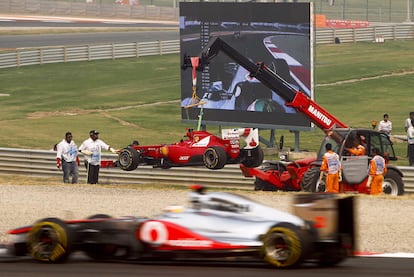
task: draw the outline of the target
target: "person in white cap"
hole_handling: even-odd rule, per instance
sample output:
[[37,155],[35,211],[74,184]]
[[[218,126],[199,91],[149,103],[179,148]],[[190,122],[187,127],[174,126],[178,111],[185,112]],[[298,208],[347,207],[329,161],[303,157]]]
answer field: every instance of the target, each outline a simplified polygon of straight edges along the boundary
[[118,152],[113,148],[100,139],[99,138],[99,132],[96,130],[91,130],[89,134],[91,136],[83,142],[79,148],[79,152],[81,152],[86,157],[85,161],[85,165],[87,172],[87,184],[97,184],[99,177],[99,172],[101,160],[101,154],[102,150],[112,151],[110,152],[114,153]]

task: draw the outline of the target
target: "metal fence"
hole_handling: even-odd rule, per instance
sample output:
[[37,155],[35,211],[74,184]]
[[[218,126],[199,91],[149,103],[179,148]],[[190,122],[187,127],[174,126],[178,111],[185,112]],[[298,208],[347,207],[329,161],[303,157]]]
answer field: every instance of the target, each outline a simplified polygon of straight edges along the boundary
[[115,44],[103,45],[92,45],[70,46],[48,47],[33,49],[17,49],[15,52],[0,54],[0,68],[17,67],[21,66],[34,65],[53,63],[61,63],[83,61],[90,61],[106,59],[115,59],[159,55],[170,54],[179,52],[179,40],[173,40],[171,41],[160,41],[152,42],[130,43]]
[[[224,169],[212,171],[204,167],[180,167],[168,169],[153,168],[149,166],[141,166],[133,171],[124,171],[118,168],[102,168],[100,172],[100,183],[115,184],[127,184],[144,185],[150,183],[158,183],[188,185],[193,183],[215,187],[254,188],[254,178],[244,178],[238,165],[226,165]],[[52,151],[23,149],[5,148],[0,148],[0,174],[26,175],[40,177],[52,177],[61,178],[63,173],[56,168],[56,152]],[[414,167],[398,167],[404,174],[403,180],[406,193],[414,193]],[[81,165],[79,180],[81,182],[86,182],[86,169]],[[116,160],[116,155],[111,154],[103,155],[103,159]]]
[[383,39],[383,41],[391,40],[414,39],[414,25],[408,24],[397,24],[399,25],[387,26],[377,26],[365,28],[345,29],[318,29],[316,32],[316,44],[327,44],[341,42],[375,42],[379,37]]
[[[149,166],[141,166],[133,171],[124,171],[119,168],[101,168],[99,177],[100,183],[117,184],[133,184],[140,185],[148,183],[158,183],[188,185],[194,183],[211,186],[253,188],[253,179],[244,178],[238,166],[234,165],[227,165],[224,169],[214,172],[204,167],[180,167],[168,169],[153,168]],[[0,174],[7,174],[43,177],[57,177],[62,178],[62,172],[56,169],[56,152],[52,151],[6,148],[0,148]],[[86,171],[84,167],[80,165],[79,170],[79,182],[86,182]],[[116,155],[112,154],[105,154],[102,159],[109,160],[116,160]]]
[[[72,62],[81,61],[90,61],[106,59],[130,58],[154,55],[159,55],[179,53],[180,49],[180,44],[179,40],[172,40],[168,41],[142,42],[102,45],[61,46],[57,47],[45,47],[33,49],[17,49],[13,52],[0,54],[0,68],[16,67],[39,64]],[[410,39],[414,39],[414,25],[402,25],[374,27],[353,29],[321,29],[316,31],[316,44],[327,44],[341,42],[355,42],[370,41],[374,42],[379,36],[385,41],[389,40]]]

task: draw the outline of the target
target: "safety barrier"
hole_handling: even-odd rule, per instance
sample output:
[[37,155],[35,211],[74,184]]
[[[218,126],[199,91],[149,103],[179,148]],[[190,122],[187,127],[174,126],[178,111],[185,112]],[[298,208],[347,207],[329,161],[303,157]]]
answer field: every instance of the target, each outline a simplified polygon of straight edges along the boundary
[[90,61],[108,59],[130,58],[147,56],[171,54],[179,52],[180,46],[178,40],[170,40],[168,41],[161,41],[134,43],[123,43],[104,45],[91,45],[69,46],[46,47],[31,49],[18,49],[14,52],[0,54],[0,68],[16,67],[39,64],[76,62],[79,61]]
[[[168,169],[154,168],[150,166],[139,166],[135,171],[124,171],[119,168],[101,168],[99,177],[100,183],[115,184],[133,184],[140,185],[148,183],[157,183],[186,185],[195,183],[203,185],[213,186],[234,187],[253,187],[253,179],[244,178],[241,173],[240,168],[236,165],[227,165],[224,169],[216,171],[210,170],[202,166],[198,167],[180,167]],[[0,174],[7,174],[24,175],[40,177],[51,177],[62,178],[62,172],[56,168],[56,152],[52,151],[23,149],[5,148],[0,148]],[[86,182],[86,170],[82,163],[79,169],[79,182]],[[112,154],[105,154],[102,159],[109,160],[116,160],[116,155]]]
[[[149,166],[141,166],[133,171],[124,171],[118,168],[102,168],[100,172],[100,183],[115,184],[125,184],[144,185],[150,183],[173,184],[188,185],[193,183],[215,187],[253,188],[254,179],[243,177],[238,165],[226,165],[224,169],[212,171],[202,166],[198,167],[179,167],[168,169],[153,168]],[[56,169],[56,152],[52,151],[6,148],[0,148],[0,174],[26,175],[40,177],[51,177],[62,178],[62,172]],[[414,167],[402,166],[398,168],[405,174],[403,178],[406,193],[414,193]],[[80,182],[86,182],[86,169],[81,165],[79,178]],[[102,157],[108,160],[116,160],[116,155],[111,154],[107,154]]]
[[[13,52],[0,54],[0,69],[3,68],[15,67],[38,64],[75,62],[78,61],[88,61],[108,59],[130,58],[154,55],[160,55],[178,53],[180,52],[180,40],[170,40],[168,41],[122,43],[115,43],[107,45],[89,45],[48,47],[25,49],[17,49]],[[359,42],[366,41],[377,42],[379,36],[382,42],[387,40],[410,39],[414,39],[414,25],[397,25],[393,26],[379,26],[366,28],[348,29],[318,29],[316,32],[316,44],[330,44],[340,42]]]

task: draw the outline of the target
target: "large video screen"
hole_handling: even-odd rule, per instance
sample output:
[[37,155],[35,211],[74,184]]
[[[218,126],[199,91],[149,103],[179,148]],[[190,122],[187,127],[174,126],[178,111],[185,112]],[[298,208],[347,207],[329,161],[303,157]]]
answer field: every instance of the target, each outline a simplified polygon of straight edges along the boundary
[[[198,56],[204,47],[214,38],[219,37],[236,50],[254,63],[262,62],[283,78],[296,90],[300,90],[313,98],[312,73],[313,66],[311,38],[311,8],[310,3],[258,3],[180,2],[180,35],[181,59],[185,56]],[[196,79],[196,91],[193,90],[193,78],[191,69],[181,70],[181,109],[183,122],[199,121],[201,105],[193,105],[198,97],[203,104],[202,115],[202,123],[207,124],[232,125],[265,128],[271,128],[297,130],[309,129],[311,125],[309,120],[292,108],[285,105],[285,101],[277,93],[250,76],[249,72],[221,51],[202,72],[197,72]]]

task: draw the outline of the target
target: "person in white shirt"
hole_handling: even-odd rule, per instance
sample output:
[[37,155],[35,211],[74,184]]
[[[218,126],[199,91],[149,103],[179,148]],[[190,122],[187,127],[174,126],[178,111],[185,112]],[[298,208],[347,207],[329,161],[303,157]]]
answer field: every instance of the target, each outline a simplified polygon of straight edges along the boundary
[[409,115],[409,116],[405,121],[405,129],[406,133],[408,129],[411,125],[412,126],[411,120],[413,120],[414,118],[414,112],[410,112]]
[[[411,120],[414,120],[414,112],[410,112],[409,115],[409,117],[405,120],[404,129],[405,127],[405,132],[407,132],[409,127],[412,126]],[[407,156],[405,157],[408,157],[408,150],[409,152],[408,146],[409,146],[407,143]]]
[[388,135],[391,135],[392,127],[392,123],[389,119],[389,115],[388,114],[384,114],[383,116],[383,120],[380,121],[378,127],[378,131],[384,133]]
[[409,163],[410,166],[414,166],[414,126],[414,118],[412,121],[411,119],[411,124],[408,128],[407,133],[408,153],[408,157]]
[[89,138],[83,142],[79,148],[79,152],[81,152],[86,157],[85,162],[87,173],[87,184],[97,184],[98,182],[100,165],[101,161],[101,155],[102,149],[105,150],[110,151],[114,153],[118,152],[113,148],[111,147],[103,141],[99,139],[99,132],[95,130],[91,130]]
[[73,184],[77,183],[79,174],[78,167],[79,166],[78,149],[76,144],[73,140],[72,132],[66,132],[64,139],[56,145],[56,152],[57,150],[56,159],[56,164],[58,169],[62,168],[63,174],[63,183],[70,183],[70,176],[72,177],[71,182]]

